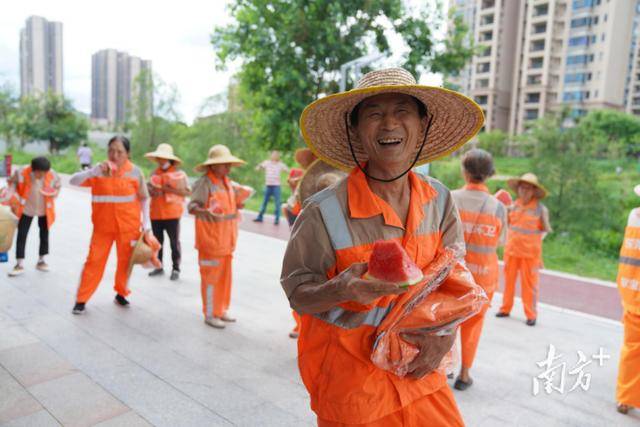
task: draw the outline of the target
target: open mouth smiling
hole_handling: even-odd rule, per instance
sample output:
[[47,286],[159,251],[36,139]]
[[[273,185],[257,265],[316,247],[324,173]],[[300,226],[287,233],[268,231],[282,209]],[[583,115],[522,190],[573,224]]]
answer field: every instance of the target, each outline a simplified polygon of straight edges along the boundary
[[383,138],[380,138],[376,140],[379,145],[386,146],[398,145],[404,142],[404,138],[400,137],[387,137]]

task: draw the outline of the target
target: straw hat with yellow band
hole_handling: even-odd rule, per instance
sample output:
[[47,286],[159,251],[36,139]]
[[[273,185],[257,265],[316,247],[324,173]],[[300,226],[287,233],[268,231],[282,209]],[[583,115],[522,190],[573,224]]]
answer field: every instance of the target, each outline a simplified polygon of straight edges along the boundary
[[518,187],[521,183],[527,183],[535,187],[535,197],[538,199],[542,199],[547,196],[548,192],[540,183],[536,175],[532,173],[526,173],[518,178],[514,178],[507,180],[507,184],[513,191],[517,193]]
[[228,147],[222,144],[218,144],[211,147],[208,153],[208,158],[202,163],[195,167],[195,171],[201,173],[206,172],[207,168],[212,165],[221,164],[229,164],[233,166],[243,166],[246,162],[232,155]]
[[150,159],[160,158],[161,159],[171,160],[179,164],[183,163],[181,159],[174,155],[173,147],[170,144],[164,143],[159,144],[156,150],[145,154],[144,157]]
[[412,74],[402,68],[392,68],[366,73],[354,89],[322,98],[307,106],[301,115],[300,122],[301,132],[306,143],[319,158],[337,168],[348,171],[356,166],[355,157],[359,163],[365,162],[368,158],[363,146],[348,135],[349,117],[354,108],[365,99],[377,95],[388,93],[394,93],[410,95],[425,105],[429,123],[423,139],[417,143],[414,166],[423,164],[447,155],[469,141],[483,126],[484,116],[481,108],[472,100],[461,94],[444,88],[418,85]]
[[322,189],[323,181],[327,182],[332,180],[335,181],[339,180],[347,176],[345,172],[330,165],[319,159],[313,162],[306,170],[299,183],[297,190],[297,196],[300,203],[304,203],[306,199]]

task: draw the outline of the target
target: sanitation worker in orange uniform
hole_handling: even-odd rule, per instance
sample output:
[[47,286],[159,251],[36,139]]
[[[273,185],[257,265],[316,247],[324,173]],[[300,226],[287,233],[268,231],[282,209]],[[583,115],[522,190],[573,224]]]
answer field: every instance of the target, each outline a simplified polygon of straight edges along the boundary
[[547,196],[547,191],[538,181],[537,177],[531,173],[527,173],[518,179],[512,179],[508,181],[509,187],[518,194],[518,199],[509,207],[507,243],[505,247],[504,256],[505,289],[503,297],[503,303],[495,317],[508,317],[513,306],[516,280],[520,274],[521,294],[528,326],[535,326],[537,318],[537,306],[539,290],[539,278],[538,271],[542,264],[542,242],[545,236],[552,231],[549,221],[548,209],[539,201]]
[[215,145],[209,151],[207,160],[196,167],[196,171],[204,174],[194,185],[191,200],[188,206],[189,213],[195,215],[195,245],[198,252],[198,259],[200,270],[204,320],[207,325],[221,329],[225,328],[226,324],[237,320],[228,314],[231,297],[232,275],[232,260],[237,240],[238,231],[239,209],[244,207],[237,203],[233,184],[228,175],[232,167],[245,165],[244,161],[232,155],[229,149],[223,145]]
[[86,304],[97,288],[102,278],[111,247],[115,241],[117,251],[117,266],[114,289],[116,291],[115,302],[121,306],[128,306],[129,302],[126,298],[130,293],[128,285],[128,266],[133,248],[142,232],[151,232],[149,216],[149,197],[142,171],[129,160],[130,142],[125,136],[115,136],[108,142],[108,160],[91,169],[76,173],[70,179],[70,184],[91,188],[92,200],[92,215],[93,231],[88,255],[82,271],[73,314],[84,314]]
[[[624,339],[620,356],[616,395],[618,412],[626,414],[632,408],[640,408],[640,208],[634,208],[629,215],[623,242],[620,253],[617,281],[618,288],[621,296],[623,308]],[[634,188],[636,194],[640,196],[640,185]]]
[[293,309],[302,315],[302,325],[298,342],[298,359],[301,376],[311,398],[311,408],[317,414],[318,426],[462,426],[463,422],[445,376],[436,369],[454,342],[456,335],[405,334],[403,338],[421,350],[404,378],[378,368],[370,360],[376,330],[400,294],[406,291],[397,284],[363,278],[374,241],[391,240],[400,243],[419,268],[427,268],[441,248],[452,247],[461,261],[465,253],[462,226],[449,190],[437,180],[413,174],[412,168],[445,155],[461,146],[476,134],[483,125],[483,112],[473,101],[455,92],[435,87],[420,86],[407,70],[396,68],[367,73],[353,90],[320,99],[305,108],[300,121],[303,138],[322,161],[351,173],[346,178],[307,199],[293,229],[283,262],[281,283]]
[[[466,184],[463,188],[453,191],[452,195],[462,220],[466,247],[465,261],[475,280],[485,291],[490,301],[498,285],[499,275],[497,250],[498,246],[504,244],[506,233],[507,212],[505,206],[497,199],[490,194],[485,181],[495,173],[492,156],[486,150],[472,149],[465,154],[462,160],[462,173]],[[488,304],[480,313],[469,319],[460,325],[461,347],[461,371],[453,387],[462,391],[471,386],[473,381],[469,375],[469,371],[474,361]]]
[[[147,185],[151,197],[150,208],[150,215],[153,234],[162,246],[158,254],[159,261],[163,262],[164,233],[166,232],[169,238],[171,250],[172,266],[170,280],[174,281],[179,280],[181,256],[180,233],[180,222],[184,209],[185,198],[190,192],[187,175],[179,169],[181,159],[175,156],[171,145],[164,143],[159,145],[155,151],[145,154],[145,157],[156,162],[158,166],[153,173],[150,181]],[[150,272],[149,276],[159,276],[164,274],[164,268],[157,268]],[[151,182],[153,180],[159,181],[159,183]]]

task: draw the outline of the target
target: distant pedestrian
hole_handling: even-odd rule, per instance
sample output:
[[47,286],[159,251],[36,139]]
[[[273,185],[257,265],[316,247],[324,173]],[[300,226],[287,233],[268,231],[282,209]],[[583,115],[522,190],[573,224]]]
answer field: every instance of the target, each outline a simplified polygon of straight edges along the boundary
[[289,172],[289,168],[280,160],[280,153],[277,151],[272,151],[270,159],[262,162],[256,167],[256,170],[265,170],[265,189],[263,202],[258,217],[254,219],[254,222],[263,222],[263,217],[267,207],[270,198],[273,197],[275,204],[275,219],[274,224],[278,226],[280,217],[281,193],[281,176],[282,172]]
[[78,149],[76,155],[81,166],[81,169],[84,170],[90,169],[92,162],[92,150],[85,141]]

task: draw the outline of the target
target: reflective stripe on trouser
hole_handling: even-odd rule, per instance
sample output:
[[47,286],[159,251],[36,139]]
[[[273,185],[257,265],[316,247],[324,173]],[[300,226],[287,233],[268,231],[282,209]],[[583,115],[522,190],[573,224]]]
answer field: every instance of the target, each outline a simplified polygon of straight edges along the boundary
[[437,427],[457,427],[464,426],[463,420],[459,411],[452,392],[448,386],[444,386],[435,392],[427,395],[415,401],[399,410],[380,419],[372,422],[361,424],[348,424],[323,420],[318,417],[318,427],[345,427],[349,426],[358,427],[405,427],[409,426],[414,427],[422,426]]
[[140,232],[120,233],[107,233],[93,231],[88,255],[83,268],[76,298],[76,302],[87,302],[95,291],[101,281],[111,248],[114,242],[116,243],[117,253],[117,266],[115,278],[114,290],[119,294],[125,296],[129,295],[127,271],[130,258],[133,248],[131,243],[137,241]]
[[[489,307],[489,303],[483,307],[482,311],[464,322],[460,326],[461,352],[461,363],[463,367],[468,368],[472,367],[475,357],[481,334],[486,313]],[[487,294],[490,303],[493,297],[493,292]]]
[[200,259],[201,290],[203,305],[203,312],[205,318],[216,317],[220,318],[226,313],[230,305],[232,278],[232,255],[222,257],[209,259]]
[[624,338],[620,356],[618,377],[617,379],[616,400],[621,403],[635,407],[640,409],[640,371],[637,366],[640,366],[640,316],[634,314],[626,310],[623,315],[624,333]]
[[505,287],[503,297],[503,302],[499,311],[505,313],[509,313],[513,306],[517,276],[520,272],[521,294],[525,314],[527,319],[536,319],[537,315],[537,309],[539,282],[538,266],[540,265],[540,260],[533,258],[510,257],[505,257],[504,264]]

